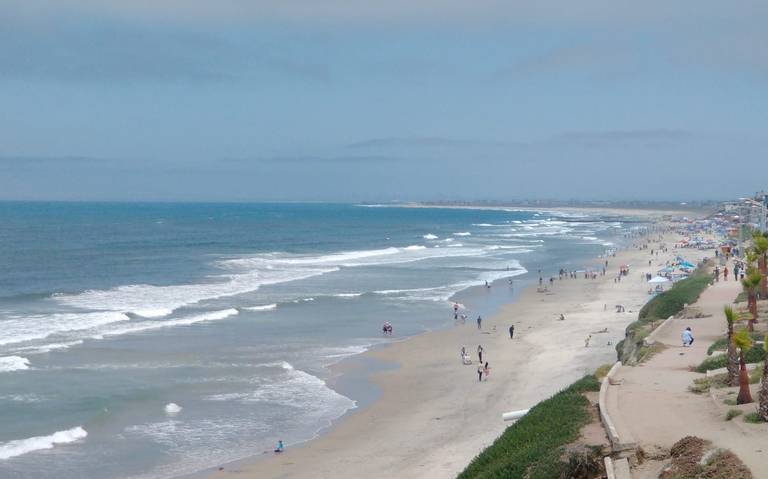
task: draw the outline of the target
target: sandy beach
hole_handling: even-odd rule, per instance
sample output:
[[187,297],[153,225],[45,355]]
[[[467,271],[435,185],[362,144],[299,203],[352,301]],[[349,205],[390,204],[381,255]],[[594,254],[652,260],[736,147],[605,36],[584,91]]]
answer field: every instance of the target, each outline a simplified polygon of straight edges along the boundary
[[[638,311],[649,298],[647,285],[640,275],[652,272],[679,253],[691,261],[699,260],[706,252],[695,250],[676,250],[671,247],[678,236],[669,234],[665,238],[669,251],[652,257],[649,250],[627,249],[610,258],[606,275],[587,280],[582,273],[575,279],[558,279],[557,271],[542,271],[545,280],[554,275],[554,286],[547,292],[537,292],[536,284],[526,288],[514,304],[507,305],[494,317],[484,319],[481,330],[472,318],[440,331],[427,333],[365,353],[372,358],[397,364],[397,368],[372,374],[371,380],[381,389],[381,396],[368,406],[350,412],[325,434],[300,446],[290,447],[282,454],[267,454],[253,460],[225,466],[210,477],[275,478],[382,478],[397,477],[450,478],[460,472],[477,453],[487,446],[509,425],[501,420],[501,413],[530,407],[601,365],[615,362],[615,344],[624,337],[625,326],[636,319]],[[477,382],[477,345],[484,347],[484,361],[490,361],[491,372],[487,380]],[[473,365],[462,365],[459,354],[463,345],[472,354]],[[630,266],[630,273],[617,282],[619,265]],[[515,325],[514,339],[509,338],[508,327]],[[493,288],[509,287],[505,282],[497,282]],[[585,348],[585,338],[592,333],[590,345]],[[615,305],[624,305],[625,312],[617,312]],[[538,276],[535,270],[528,277]]]

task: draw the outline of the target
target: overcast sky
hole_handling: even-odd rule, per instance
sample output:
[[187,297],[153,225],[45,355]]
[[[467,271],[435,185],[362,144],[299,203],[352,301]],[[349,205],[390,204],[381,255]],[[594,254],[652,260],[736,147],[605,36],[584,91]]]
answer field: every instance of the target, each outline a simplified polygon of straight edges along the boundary
[[0,199],[125,200],[302,200],[369,201],[451,199],[695,199],[736,197],[768,187],[768,1],[760,1],[428,0],[3,0],[0,4]]

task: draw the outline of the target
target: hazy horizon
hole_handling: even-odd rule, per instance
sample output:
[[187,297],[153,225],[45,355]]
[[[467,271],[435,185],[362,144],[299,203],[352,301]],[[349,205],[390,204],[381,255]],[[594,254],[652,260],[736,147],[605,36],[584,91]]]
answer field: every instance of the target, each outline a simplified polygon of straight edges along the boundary
[[0,5],[0,97],[5,115],[0,116],[0,200],[247,202],[260,201],[323,201],[340,202],[534,200],[682,201],[735,198],[763,189],[768,177],[763,161],[768,151],[768,56],[766,52],[768,3],[752,1],[731,5],[714,2],[546,2],[429,0],[416,5],[398,0],[350,4],[336,0],[179,1],[96,2],[88,0],[26,2],[11,0]]

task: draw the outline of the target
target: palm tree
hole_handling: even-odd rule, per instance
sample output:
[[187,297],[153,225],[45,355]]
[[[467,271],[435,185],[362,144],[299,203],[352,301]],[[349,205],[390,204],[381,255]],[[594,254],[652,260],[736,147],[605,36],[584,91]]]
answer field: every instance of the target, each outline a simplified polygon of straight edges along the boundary
[[737,315],[730,306],[725,306],[724,311],[727,324],[727,381],[729,386],[734,386],[738,385],[739,365],[738,355],[733,341],[734,331],[734,323],[739,319]]
[[768,298],[768,280],[766,276],[768,275],[768,237],[764,236],[764,234],[760,232],[755,232],[753,235],[753,245],[752,250],[757,257],[759,271],[761,275],[760,290],[760,298],[764,299]]
[[[768,421],[768,356],[766,356],[763,366],[763,375],[760,392],[759,393],[759,402],[758,413],[764,421]],[[768,351],[768,334],[765,335],[764,342],[764,347],[767,353]]]
[[760,284],[762,277],[759,272],[753,267],[749,267],[746,276],[742,281],[743,286],[748,295],[748,308],[752,317],[748,323],[748,329],[750,332],[754,330],[754,322],[756,322],[758,318],[757,307],[757,300],[756,295],[757,289]]
[[749,377],[746,369],[745,356],[746,351],[750,348],[752,342],[748,332],[744,330],[741,330],[734,335],[733,340],[737,348],[739,348],[739,390],[736,401],[737,404],[743,404],[752,403],[753,401],[749,387]]

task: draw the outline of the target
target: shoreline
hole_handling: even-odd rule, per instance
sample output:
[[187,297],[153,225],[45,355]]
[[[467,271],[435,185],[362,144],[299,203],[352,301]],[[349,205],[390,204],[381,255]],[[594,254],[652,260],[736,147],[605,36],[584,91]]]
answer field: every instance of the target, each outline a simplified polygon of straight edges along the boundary
[[[317,436],[279,455],[260,455],[226,465],[205,477],[301,477],[310,474],[316,477],[358,477],[363,470],[367,476],[388,477],[395,471],[404,476],[449,477],[461,471],[475,455],[492,442],[506,427],[499,416],[505,411],[528,408],[601,365],[615,360],[615,344],[624,337],[624,328],[635,319],[636,313],[648,298],[645,288],[636,275],[647,270],[648,251],[622,250],[610,262],[609,273],[595,280],[577,279],[556,280],[552,294],[542,295],[532,285],[524,289],[516,302],[502,306],[501,311],[485,321],[486,331],[477,332],[472,324],[449,326],[443,330],[427,332],[365,352],[361,356],[400,365],[394,369],[371,373],[370,380],[382,392],[373,403],[348,411]],[[475,342],[483,342],[492,371],[488,381],[477,384],[476,357],[473,366],[460,366],[458,351],[463,343],[474,356]],[[611,326],[603,339],[608,344],[584,348],[585,335],[603,328],[603,323]],[[619,263],[634,264],[633,274],[617,285],[612,279]],[[627,308],[627,313],[615,313],[606,306],[620,300]],[[516,326],[515,339],[510,341],[506,329],[511,320]],[[569,318],[564,323],[556,320],[561,311]],[[547,380],[536,379],[546,370]],[[346,360],[334,366],[337,371]]]

